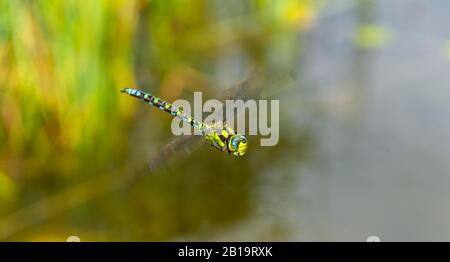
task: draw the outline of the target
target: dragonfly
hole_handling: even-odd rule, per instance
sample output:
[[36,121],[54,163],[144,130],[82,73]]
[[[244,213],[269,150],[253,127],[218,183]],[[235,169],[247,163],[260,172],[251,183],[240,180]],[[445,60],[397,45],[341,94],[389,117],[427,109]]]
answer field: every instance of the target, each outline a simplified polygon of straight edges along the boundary
[[[269,98],[283,90],[288,89],[293,87],[297,81],[298,77],[294,71],[282,72],[278,74],[268,73],[262,69],[253,73],[246,78],[239,81],[232,86],[222,91],[219,95],[218,100],[222,102],[232,99]],[[174,138],[163,146],[149,159],[147,167],[143,170],[140,169],[136,171],[136,175],[131,177],[127,188],[131,188],[143,175],[148,174],[147,169],[152,173],[156,171],[165,163],[176,156],[181,157],[186,157],[203,144],[199,141],[207,141],[200,136],[192,135],[182,135]],[[226,118],[224,122],[229,123],[235,120]],[[143,92],[138,98],[140,99],[145,93]],[[160,108],[160,104],[156,107]],[[241,114],[246,113],[241,111]]]
[[121,92],[130,95],[172,115],[173,117],[177,117],[182,121],[189,124],[196,129],[200,131],[203,137],[209,142],[211,146],[230,155],[241,156],[246,153],[248,145],[248,141],[245,135],[237,133],[224,122],[220,123],[206,123],[196,120],[191,116],[183,112],[183,108],[179,108],[168,102],[147,92],[132,88],[124,88]]

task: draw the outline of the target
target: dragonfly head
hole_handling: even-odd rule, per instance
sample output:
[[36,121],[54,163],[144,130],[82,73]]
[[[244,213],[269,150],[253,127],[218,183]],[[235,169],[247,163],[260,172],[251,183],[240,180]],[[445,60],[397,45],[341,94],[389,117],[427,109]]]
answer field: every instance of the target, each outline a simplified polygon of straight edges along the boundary
[[228,147],[231,153],[232,153],[236,156],[244,155],[246,153],[247,147],[247,143],[248,143],[247,139],[244,135],[238,134],[231,136],[228,143]]

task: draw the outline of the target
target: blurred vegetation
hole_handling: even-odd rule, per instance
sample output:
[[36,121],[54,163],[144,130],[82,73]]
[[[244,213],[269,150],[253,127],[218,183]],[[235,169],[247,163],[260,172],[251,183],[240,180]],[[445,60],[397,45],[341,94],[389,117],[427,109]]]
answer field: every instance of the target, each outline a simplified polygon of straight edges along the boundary
[[391,39],[391,33],[385,28],[380,26],[374,25],[365,25],[360,27],[357,33],[356,38],[356,42],[360,48],[365,49],[377,49],[383,47],[389,43]]
[[[130,192],[116,193],[92,202],[98,197],[121,188],[124,178],[146,166],[149,156],[172,138],[169,127],[170,118],[121,95],[118,90],[126,86],[146,89],[170,101],[181,97],[190,98],[193,91],[202,90],[213,95],[259,68],[286,70],[296,65],[301,48],[300,33],[311,28],[324,1],[300,0],[208,1],[204,0],[134,1],[119,0],[97,1],[40,1],[18,0],[0,2],[0,239],[63,240],[71,234],[92,240],[163,240],[190,233],[205,225],[230,221],[247,213],[251,209],[248,195],[253,165],[250,160],[232,160],[210,153],[210,148],[203,148],[174,171],[175,175],[154,177],[144,180]],[[363,45],[368,41],[382,42],[385,37],[377,30],[370,30],[361,37]],[[210,176],[218,170],[227,177]],[[234,57],[231,66],[227,66],[227,57]]]

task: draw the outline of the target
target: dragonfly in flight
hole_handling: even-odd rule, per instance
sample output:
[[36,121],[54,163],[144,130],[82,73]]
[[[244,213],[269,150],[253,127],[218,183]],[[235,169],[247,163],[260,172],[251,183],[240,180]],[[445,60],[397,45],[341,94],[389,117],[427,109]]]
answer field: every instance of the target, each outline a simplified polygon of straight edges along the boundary
[[184,122],[189,124],[201,132],[204,138],[215,148],[223,152],[226,152],[231,155],[240,156],[245,154],[247,150],[248,141],[245,135],[236,133],[225,123],[217,123],[211,124],[198,121],[191,116],[183,112],[183,110],[149,93],[137,89],[125,88],[121,92],[144,101],[180,119]]
[[[212,146],[222,151],[238,155],[245,154],[249,142],[245,136],[234,133],[225,123],[234,119],[227,119],[223,123],[214,125],[206,123],[202,123],[183,113],[181,109],[175,108],[170,104],[148,93],[135,89],[123,89],[122,92],[147,102],[156,107],[169,113],[175,117],[179,117],[181,120],[194,126],[199,126],[199,130],[203,129],[205,132],[203,141],[209,141]],[[294,71],[288,71],[279,75],[267,74],[260,72],[255,73],[245,79],[240,81],[220,94],[219,99],[222,102],[232,99],[242,99],[257,98],[262,96],[269,97],[275,93],[277,93],[283,89],[291,87],[294,82],[298,79]],[[155,171],[158,167],[176,155],[183,155],[183,152],[189,154],[193,151],[194,145],[200,145],[199,140],[200,136],[190,135],[185,135],[174,138],[163,146],[154,157],[149,160],[148,167],[151,171]],[[239,139],[235,140],[234,145],[229,143],[232,137],[236,137]],[[228,136],[228,142],[222,132],[223,130]],[[286,87],[280,89],[280,86]]]

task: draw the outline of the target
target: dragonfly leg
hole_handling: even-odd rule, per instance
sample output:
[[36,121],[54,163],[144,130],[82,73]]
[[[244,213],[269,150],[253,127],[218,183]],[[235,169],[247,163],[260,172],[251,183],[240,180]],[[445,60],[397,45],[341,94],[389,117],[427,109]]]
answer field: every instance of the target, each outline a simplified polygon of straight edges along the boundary
[[217,144],[213,142],[211,142],[210,145],[223,152],[227,151],[226,150],[226,147],[221,147]]

